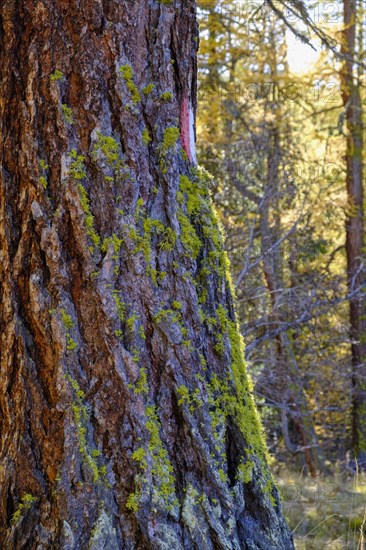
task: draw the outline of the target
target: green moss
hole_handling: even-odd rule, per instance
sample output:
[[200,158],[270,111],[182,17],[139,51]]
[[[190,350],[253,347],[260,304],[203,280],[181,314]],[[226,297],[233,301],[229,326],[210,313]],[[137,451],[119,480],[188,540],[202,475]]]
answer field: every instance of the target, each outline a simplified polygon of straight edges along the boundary
[[172,93],[173,92],[167,91],[163,93],[159,96],[159,98],[160,100],[166,102],[172,101],[173,96]]
[[150,136],[149,132],[147,128],[144,128],[142,132],[142,141],[144,145],[148,145],[152,140],[152,138]]
[[172,308],[176,310],[181,310],[182,308],[182,303],[178,301],[174,300],[172,303]]
[[39,165],[41,169],[45,171],[49,169],[49,165],[45,161],[41,159],[39,162]]
[[32,506],[38,500],[38,498],[29,493],[27,493],[22,496],[19,504],[17,509],[14,513],[11,520],[12,525],[16,525],[25,514]]
[[74,124],[73,115],[72,109],[66,104],[62,104],[62,110],[65,120],[68,124],[72,125]]
[[155,85],[152,83],[146,86],[142,89],[142,93],[146,96],[147,96],[152,93],[155,88]]
[[159,2],[160,3],[164,5],[171,5],[173,2],[173,0],[158,0]]
[[121,66],[119,70],[122,76],[126,83],[126,85],[131,97],[131,99],[134,105],[135,105],[142,100],[141,99],[138,89],[133,80],[133,71],[131,66],[126,64],[126,65]]
[[63,73],[59,70],[57,69],[50,75],[50,79],[53,83],[55,81],[59,81],[63,79],[64,77]]

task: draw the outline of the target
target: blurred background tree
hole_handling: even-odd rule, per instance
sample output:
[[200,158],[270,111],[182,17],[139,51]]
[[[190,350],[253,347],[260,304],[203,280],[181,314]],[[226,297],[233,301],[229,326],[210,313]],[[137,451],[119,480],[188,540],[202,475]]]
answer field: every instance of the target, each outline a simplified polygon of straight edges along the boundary
[[[278,461],[304,467],[312,476],[326,471],[338,460],[345,470],[354,466],[352,459],[360,456],[363,411],[365,379],[363,370],[364,322],[364,272],[362,178],[362,135],[364,127],[365,86],[364,41],[365,12],[356,1],[305,4],[280,2],[224,2],[218,1],[199,2],[200,32],[198,139],[200,161],[215,177],[214,198],[227,234],[227,245],[236,284],[237,304],[250,369],[255,380],[255,391],[269,439],[271,451]],[[290,62],[289,43],[294,43],[294,34],[304,42],[311,42],[318,50],[313,63],[304,69],[302,61]],[[310,52],[301,46],[298,55]],[[356,159],[354,142],[357,137]]]

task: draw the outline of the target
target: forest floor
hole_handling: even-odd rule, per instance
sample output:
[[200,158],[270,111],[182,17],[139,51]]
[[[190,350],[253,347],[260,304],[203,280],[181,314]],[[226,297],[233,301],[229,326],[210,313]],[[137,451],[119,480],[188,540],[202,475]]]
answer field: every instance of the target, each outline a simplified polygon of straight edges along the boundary
[[294,536],[296,550],[365,550],[366,530],[366,478],[364,474],[351,476],[343,475],[336,473],[332,476],[323,477],[315,479],[288,471],[276,474],[277,483],[282,499],[284,513]]

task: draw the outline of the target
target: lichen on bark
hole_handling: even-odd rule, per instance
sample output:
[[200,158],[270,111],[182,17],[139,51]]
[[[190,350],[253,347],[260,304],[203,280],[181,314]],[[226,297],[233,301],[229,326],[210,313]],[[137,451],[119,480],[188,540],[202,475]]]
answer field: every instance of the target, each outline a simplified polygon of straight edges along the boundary
[[[282,517],[278,496],[267,467],[265,447],[243,359],[242,344],[236,323],[229,272],[218,221],[209,197],[207,176],[199,172],[182,152],[178,121],[183,97],[195,105],[197,27],[193,2],[83,2],[78,5],[11,0],[0,8],[1,133],[0,212],[1,355],[0,430],[0,547],[5,548],[124,548],[128,549],[173,548],[292,548],[291,536]],[[170,101],[155,101],[168,92]]]

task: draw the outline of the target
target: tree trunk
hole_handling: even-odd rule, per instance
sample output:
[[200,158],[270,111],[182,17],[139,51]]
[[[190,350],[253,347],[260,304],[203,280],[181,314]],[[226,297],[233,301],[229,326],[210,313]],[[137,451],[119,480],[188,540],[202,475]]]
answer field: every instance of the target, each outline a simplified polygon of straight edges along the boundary
[[10,0],[1,4],[0,51],[1,190],[0,201],[1,366],[0,421],[0,547],[6,549],[183,549],[292,549],[293,545],[266,462],[266,450],[243,359],[242,344],[237,329],[225,253],[208,193],[208,178],[194,168],[193,109],[195,104],[197,31],[194,6],[191,2],[114,1],[48,2]]
[[356,18],[357,5],[356,0],[344,0],[344,26],[342,46],[342,54],[347,57],[343,63],[341,75],[342,96],[346,114],[347,132],[346,169],[346,179],[348,202],[348,210],[346,222],[346,240],[347,272],[349,293],[353,296],[350,301],[350,329],[353,372],[353,392],[352,396],[353,408],[353,447],[354,455],[366,465],[366,368],[365,364],[366,348],[366,313],[364,295],[364,290],[359,290],[365,285],[365,269],[363,265],[364,227],[363,212],[363,164],[362,160],[363,146],[362,109],[359,86],[355,80],[357,72],[354,67],[357,56],[355,50]]

